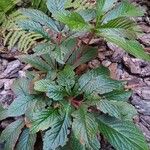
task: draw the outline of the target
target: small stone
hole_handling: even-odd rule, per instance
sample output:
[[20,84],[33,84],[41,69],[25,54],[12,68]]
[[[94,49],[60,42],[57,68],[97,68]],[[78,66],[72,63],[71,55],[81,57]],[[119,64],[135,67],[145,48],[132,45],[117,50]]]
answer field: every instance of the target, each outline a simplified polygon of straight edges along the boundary
[[150,78],[145,78],[144,81],[149,87],[150,85]]
[[105,61],[102,61],[102,65],[106,67],[109,67],[111,64],[111,62],[107,60],[103,60]]
[[150,128],[150,114],[149,116],[145,116],[141,115],[140,118],[141,121],[143,125],[147,127],[149,130]]
[[149,100],[150,102],[150,87],[144,87],[140,88],[140,90],[138,92],[139,96],[143,99],[145,100]]
[[143,32],[148,33],[150,33],[150,27],[144,24],[141,24],[140,26]]
[[147,128],[141,123],[138,124],[142,131],[144,135],[148,142],[150,142],[150,131],[147,129],[149,128]]
[[105,56],[103,52],[98,52],[98,57],[101,61],[105,60],[106,57]]
[[4,78],[8,77],[7,78],[11,76],[17,72],[18,70],[19,72],[19,66],[20,68],[21,64],[19,60],[14,60],[16,61],[13,61],[9,63],[8,64],[7,68],[5,69],[3,73],[0,74],[0,79]]
[[146,34],[141,37],[139,37],[139,39],[144,45],[149,46],[150,46],[150,34]]
[[117,63],[113,63],[109,66],[110,74],[111,78],[116,79],[117,79],[117,68],[118,64]]
[[150,115],[150,101],[146,101],[142,99],[138,96],[135,94],[132,96],[132,98],[131,102],[134,106],[135,104],[136,109],[137,107],[138,112],[144,115]]
[[126,55],[126,56],[123,57],[124,65],[125,63],[126,67],[128,67],[131,73],[136,74],[141,74],[142,68],[141,70],[140,64],[141,66],[141,60],[137,59],[131,58],[130,57]]
[[4,89],[6,90],[10,90],[11,89],[11,85],[14,83],[12,82],[16,79],[7,79],[5,83],[4,84]]
[[112,56],[112,61],[115,62],[121,62],[122,59],[125,53],[122,49],[115,45],[111,43],[107,43],[108,47],[114,52]]
[[0,101],[3,105],[4,107],[8,107],[10,105],[14,98],[14,93],[10,90],[7,91],[3,90],[0,94]]

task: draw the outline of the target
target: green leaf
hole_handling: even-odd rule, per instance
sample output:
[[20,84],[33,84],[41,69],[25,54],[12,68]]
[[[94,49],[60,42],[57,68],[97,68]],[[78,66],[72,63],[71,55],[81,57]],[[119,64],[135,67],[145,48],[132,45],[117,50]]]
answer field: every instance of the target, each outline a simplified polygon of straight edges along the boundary
[[7,110],[3,108],[3,107],[0,103],[0,121],[6,119],[8,115],[7,114]]
[[33,150],[34,149],[34,145],[36,141],[36,134],[30,134],[29,129],[25,128],[27,129],[24,129],[20,137],[17,145],[16,150]]
[[148,61],[150,61],[150,55],[145,52],[143,48],[138,41],[133,40],[129,40],[122,38],[118,36],[111,35],[107,33],[103,33],[103,35],[106,39],[108,41],[113,43],[117,45],[132,55],[138,58]]
[[57,109],[47,108],[49,109],[40,110],[34,113],[31,129],[31,132],[35,133],[41,130],[43,131],[49,128],[57,121],[58,121],[59,117],[58,119],[59,114]]
[[135,108],[130,104],[129,104],[126,102],[116,101],[100,100],[100,101],[96,103],[98,109],[104,113],[122,120],[128,120],[132,121],[134,116],[138,113],[137,112]]
[[82,48],[78,48],[73,51],[72,50],[72,54],[70,54],[70,56],[68,60],[67,59],[67,64],[69,64],[73,66],[75,68],[82,64],[86,63],[95,58],[96,56],[97,58],[97,49],[92,47],[87,47],[85,50],[84,47],[80,47]]
[[15,80],[13,84],[12,89],[16,96],[28,96],[30,92],[29,90],[30,80],[26,78],[23,78]]
[[58,32],[58,29],[54,21],[41,11],[34,9],[21,9],[20,12],[27,17],[32,20],[39,23],[44,26],[46,26],[53,29],[54,30]]
[[115,90],[111,92],[100,95],[100,99],[102,100],[106,100],[113,101],[111,100],[118,101],[128,101],[131,95],[131,91],[126,91],[123,89],[121,90]]
[[22,20],[18,22],[18,26],[22,28],[24,30],[28,30],[26,31],[32,32],[33,30],[33,32],[41,34],[43,37],[49,40],[50,38],[49,34],[45,31],[41,24],[30,20],[28,19],[24,20]]
[[135,27],[135,22],[134,21],[129,19],[130,18],[124,17],[120,17],[113,19],[106,23],[107,24],[103,24],[99,27],[101,28],[106,29],[108,28],[109,29],[131,29],[134,25]]
[[22,56],[18,56],[19,60],[26,63],[33,65],[31,66],[41,71],[47,72],[51,70],[51,69],[50,65],[45,62],[44,60],[39,57],[35,57],[34,55],[20,55]]
[[2,132],[0,137],[0,141],[3,142],[5,141],[5,145],[4,150],[10,150],[14,148],[17,141],[21,132],[22,128],[24,127],[24,123],[23,119],[18,119],[18,120],[8,125]]
[[117,2],[117,0],[97,0],[96,3],[96,9],[97,17],[101,17],[99,16],[103,15],[103,13],[108,11],[109,10],[113,7],[115,2]]
[[56,16],[55,16],[57,20],[63,23],[69,27],[70,29],[75,30],[84,30],[82,29],[87,28],[87,24],[80,14],[76,13],[78,12],[74,12],[67,14],[65,14],[60,12],[59,14],[58,12]]
[[43,92],[47,92],[48,91],[48,87],[51,82],[51,80],[47,79],[41,79],[43,80],[36,81],[34,84],[34,89],[37,91]]
[[54,101],[58,101],[63,100],[64,96],[64,89],[60,86],[57,85],[53,83],[50,83],[48,87],[47,97],[48,95],[48,97],[53,99]]
[[67,62],[68,56],[69,58],[71,54],[69,53],[73,53],[71,52],[75,49],[77,42],[78,41],[74,38],[68,38],[62,42],[61,45],[56,46],[55,50],[53,52],[52,50],[51,57],[55,59],[57,59],[55,60],[61,64],[65,64],[66,60]]
[[87,93],[87,94],[91,94],[95,92],[96,93],[102,94],[110,92],[116,89],[118,89],[123,88],[122,83],[118,81],[114,80],[109,77],[108,73],[104,67],[99,67],[101,68],[94,69],[90,71],[89,71],[81,76],[79,79],[79,83],[80,87],[79,91],[83,91]]
[[75,82],[75,73],[72,67],[70,66],[65,66],[65,68],[61,71],[59,72],[57,81],[59,85],[64,86],[62,87],[66,87],[66,90],[70,91],[73,86],[74,86]]
[[110,117],[106,115],[103,115],[98,117],[99,130],[105,137],[108,141],[109,142],[118,150],[131,150],[129,149],[136,150],[147,150],[149,149],[142,134],[132,122],[126,121],[121,121],[112,117]]
[[61,12],[65,10],[64,6],[65,8],[65,4],[67,0],[47,0],[47,3],[46,3],[49,10],[52,14],[56,14],[57,12],[61,11]]
[[115,104],[113,101],[103,100],[99,100],[101,101],[97,102],[97,108],[101,111],[106,114],[110,114],[108,115],[113,116],[117,118],[121,119],[121,115],[119,107],[116,105]]
[[41,97],[39,96],[36,97],[31,95],[32,96],[18,96],[10,105],[7,111],[7,114],[9,117],[18,116],[25,114],[25,112],[29,109],[34,109],[35,105],[36,107],[37,102],[41,101]]
[[107,22],[113,19],[120,17],[131,17],[142,16],[144,15],[144,11],[140,8],[135,6],[136,5],[129,3],[131,2],[126,1],[122,1],[119,5],[115,5],[117,6],[113,8],[115,9],[113,9],[106,14],[103,21],[106,23]]
[[46,131],[45,136],[44,134],[43,145],[43,150],[47,150],[51,149],[54,150],[58,147],[60,146],[64,146],[68,140],[68,137],[67,137],[70,132],[69,129],[71,126],[70,110],[70,106],[67,106],[66,109],[61,112],[61,116],[60,116],[61,118],[53,123],[53,125],[50,130]]
[[100,144],[96,136],[98,127],[98,123],[97,125],[95,118],[91,114],[87,113],[87,111],[82,108],[80,108],[80,109],[76,111],[72,114],[74,118],[72,126],[73,133],[76,139],[79,140],[80,144],[81,144],[84,146],[84,144],[87,148],[91,149],[98,150],[100,149]]

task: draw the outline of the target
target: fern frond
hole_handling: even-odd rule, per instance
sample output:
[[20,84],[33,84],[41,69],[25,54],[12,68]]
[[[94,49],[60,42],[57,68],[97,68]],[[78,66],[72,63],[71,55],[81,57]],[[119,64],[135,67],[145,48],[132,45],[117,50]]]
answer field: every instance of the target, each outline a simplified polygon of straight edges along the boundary
[[26,17],[22,15],[19,11],[15,11],[6,19],[2,25],[2,31],[4,39],[4,45],[8,47],[8,49],[12,49],[13,47],[17,46],[18,50],[27,53],[27,52],[31,47],[37,43],[36,41],[38,40],[42,40],[43,36],[42,35],[38,33],[25,31],[18,27],[17,23],[18,21],[22,21],[26,19]]
[[42,39],[42,36],[41,35],[34,32],[29,32],[21,30],[15,30],[17,31],[11,30],[13,31],[9,31],[8,34],[6,34],[4,38],[5,39],[4,42],[5,47],[7,45],[9,49],[11,49],[15,46],[17,46],[19,51],[22,51],[26,53],[33,45],[35,45],[37,40]]

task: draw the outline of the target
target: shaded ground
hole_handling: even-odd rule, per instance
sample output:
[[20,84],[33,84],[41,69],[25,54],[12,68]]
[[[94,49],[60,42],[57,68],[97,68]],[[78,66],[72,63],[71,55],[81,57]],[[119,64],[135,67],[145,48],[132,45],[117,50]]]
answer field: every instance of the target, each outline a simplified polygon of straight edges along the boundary
[[[122,80],[127,80],[127,88],[134,90],[130,101],[137,110],[139,114],[134,118],[134,122],[140,127],[146,138],[149,144],[150,142],[150,63],[141,60],[136,58],[134,58],[123,51],[119,48],[109,43],[102,43],[99,39],[95,39],[90,42],[93,44],[100,45],[98,51],[98,57],[92,61],[88,63],[89,68],[94,68],[100,66],[101,64],[109,68],[111,73],[111,77],[115,79]],[[24,71],[30,66],[24,66],[19,60],[15,60],[11,54],[4,54],[4,53],[0,55],[0,102],[6,107],[11,103],[14,98],[14,94],[11,90],[11,84],[13,83],[14,79],[20,76],[24,76]],[[130,0],[135,2],[135,1],[143,7],[147,12],[144,17],[137,18],[137,22],[141,27],[144,33],[141,37],[140,35],[139,40],[144,47],[145,47],[145,51],[150,52],[150,0]],[[0,128],[5,128],[9,123],[9,121],[4,121],[0,124]],[[104,150],[112,149],[110,145],[105,143],[103,149]],[[0,49],[3,49],[2,45],[0,45]],[[103,142],[104,144],[104,139]]]

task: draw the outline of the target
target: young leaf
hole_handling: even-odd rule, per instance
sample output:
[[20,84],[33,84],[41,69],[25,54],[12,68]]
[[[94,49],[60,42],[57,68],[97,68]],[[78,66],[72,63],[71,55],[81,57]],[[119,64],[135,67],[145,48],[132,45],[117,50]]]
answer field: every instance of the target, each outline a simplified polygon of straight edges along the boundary
[[14,148],[17,141],[21,132],[22,128],[24,127],[24,123],[23,119],[18,119],[18,120],[14,122],[9,125],[3,130],[1,134],[0,139],[1,142],[5,142],[5,146],[4,149],[9,150],[13,149]]
[[67,15],[63,13],[57,13],[57,15],[55,16],[57,20],[63,23],[69,27],[70,29],[78,31],[76,30],[84,30],[82,29],[87,28],[87,24],[80,14],[76,13],[78,12],[73,12],[68,14]]
[[59,85],[64,86],[62,87],[66,87],[66,89],[70,91],[73,86],[74,86],[75,82],[75,73],[72,67],[70,66],[65,66],[65,68],[61,71],[59,72],[57,81]]
[[51,108],[49,109],[41,110],[37,112],[34,113],[31,129],[31,132],[34,133],[35,133],[41,130],[43,131],[49,128],[53,125],[53,123],[57,122],[59,118],[59,114],[57,109],[53,109]]
[[30,134],[30,132],[28,128],[27,128],[22,131],[24,132],[22,132],[17,145],[16,148],[16,150],[33,150],[34,149],[34,145],[36,141],[36,134]]
[[68,138],[67,137],[70,132],[69,129],[71,127],[70,110],[70,106],[67,106],[67,108],[61,112],[61,117],[60,119],[55,121],[54,123],[53,121],[53,125],[50,130],[46,131],[45,135],[44,136],[43,142],[44,142],[43,146],[43,150],[47,150],[51,149],[54,150],[58,147],[60,146],[64,146],[68,140]]
[[132,122],[126,121],[121,121],[115,118],[107,116],[108,115],[103,115],[98,117],[99,130],[112,145],[118,150],[125,150],[130,149],[139,150],[147,150],[149,149],[142,134]]
[[103,67],[99,67],[101,68],[94,69],[84,74],[79,78],[79,81],[80,89],[78,90],[86,92],[87,94],[91,94],[95,92],[101,94],[107,93],[112,91],[116,89],[122,88],[122,83],[118,81],[111,79],[108,75],[106,71]]
[[63,100],[64,96],[64,89],[60,86],[53,83],[50,83],[48,87],[47,97],[48,95],[48,97],[53,99],[54,101],[58,101]]
[[75,138],[79,139],[80,145],[81,143],[84,147],[84,144],[87,148],[91,149],[98,150],[100,149],[100,144],[96,136],[97,132],[98,126],[95,120],[94,116],[92,116],[92,115],[88,113],[82,108],[80,108],[80,109],[76,111],[72,114],[74,118],[73,124],[72,127],[73,133],[75,136]]

